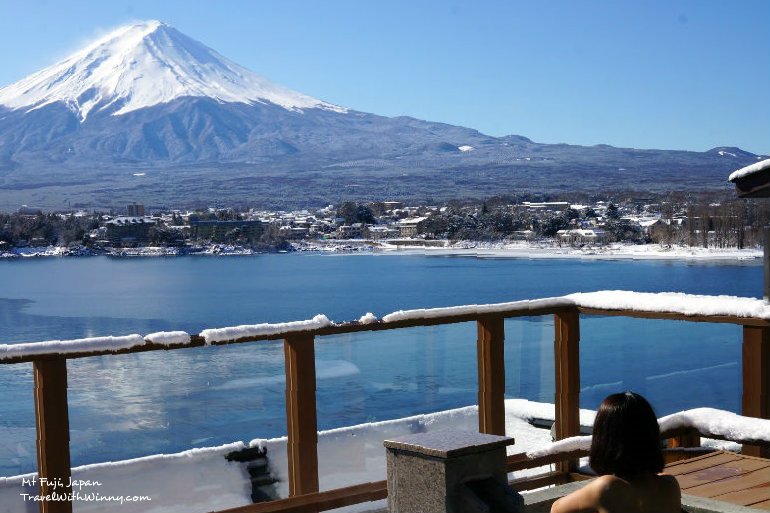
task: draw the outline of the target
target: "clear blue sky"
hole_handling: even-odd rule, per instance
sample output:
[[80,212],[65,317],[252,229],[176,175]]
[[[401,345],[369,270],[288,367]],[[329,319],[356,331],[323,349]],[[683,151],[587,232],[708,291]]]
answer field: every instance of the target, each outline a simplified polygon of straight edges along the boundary
[[101,1],[0,0],[0,46],[2,50],[0,85],[7,85],[61,58],[103,32],[134,20],[160,19],[242,65],[282,85],[346,107],[388,116],[403,115],[472,127],[490,135],[521,134],[539,142],[612,145],[645,148],[705,150],[719,145],[738,146],[756,153],[770,153],[770,0],[525,1],[331,0],[214,1],[166,0]]

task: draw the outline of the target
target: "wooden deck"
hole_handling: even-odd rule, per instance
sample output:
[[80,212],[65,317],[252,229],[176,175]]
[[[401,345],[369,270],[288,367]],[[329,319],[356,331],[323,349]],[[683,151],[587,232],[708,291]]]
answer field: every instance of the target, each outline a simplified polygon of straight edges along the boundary
[[679,461],[666,465],[665,472],[675,476],[679,482],[683,494],[709,498],[747,507],[770,511],[770,460],[720,451],[690,459]]

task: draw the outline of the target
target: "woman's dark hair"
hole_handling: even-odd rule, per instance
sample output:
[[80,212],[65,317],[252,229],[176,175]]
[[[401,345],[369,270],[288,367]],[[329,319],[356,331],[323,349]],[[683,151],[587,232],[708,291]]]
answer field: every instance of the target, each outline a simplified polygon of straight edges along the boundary
[[631,479],[642,473],[660,473],[664,465],[660,439],[660,432],[655,413],[646,399],[632,391],[609,395],[601,404],[595,418],[589,461],[591,468],[600,475],[613,474],[624,479]]

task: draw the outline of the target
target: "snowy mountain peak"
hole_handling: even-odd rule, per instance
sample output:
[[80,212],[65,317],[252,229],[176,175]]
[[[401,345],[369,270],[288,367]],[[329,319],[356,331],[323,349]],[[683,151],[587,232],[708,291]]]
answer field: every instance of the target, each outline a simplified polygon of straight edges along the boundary
[[289,110],[297,110],[317,108],[345,113],[345,109],[277,85],[229,60],[213,50],[164,23],[152,20],[119,28],[64,60],[29,76],[0,90],[0,105],[13,109],[33,110],[55,102],[62,102],[83,121],[93,112],[103,111],[118,115],[185,97],[208,97],[224,103],[272,103]]

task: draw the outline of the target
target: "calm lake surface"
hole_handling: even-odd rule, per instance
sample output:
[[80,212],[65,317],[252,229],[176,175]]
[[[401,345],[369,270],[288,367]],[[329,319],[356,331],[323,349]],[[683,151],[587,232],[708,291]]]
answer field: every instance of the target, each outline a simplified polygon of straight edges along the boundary
[[[379,316],[402,309],[510,301],[605,289],[668,291],[762,297],[762,263],[698,263],[647,261],[542,260],[406,255],[359,255],[283,254],[239,257],[111,258],[56,258],[0,261],[0,344],[184,329],[194,334],[205,328],[305,319],[322,312],[335,321],[353,320],[370,311]],[[263,343],[81,359],[68,362],[72,464],[79,465],[285,434],[283,351],[280,343]],[[317,338],[318,422],[325,429],[476,404],[475,324]],[[739,411],[741,328],[730,325],[584,317],[581,323],[581,406],[594,409],[609,392],[631,389],[650,397],[659,415],[693,407],[708,406]],[[553,403],[553,321],[549,317],[506,321],[506,395]],[[35,440],[31,364],[0,365],[0,476],[34,471]]]

